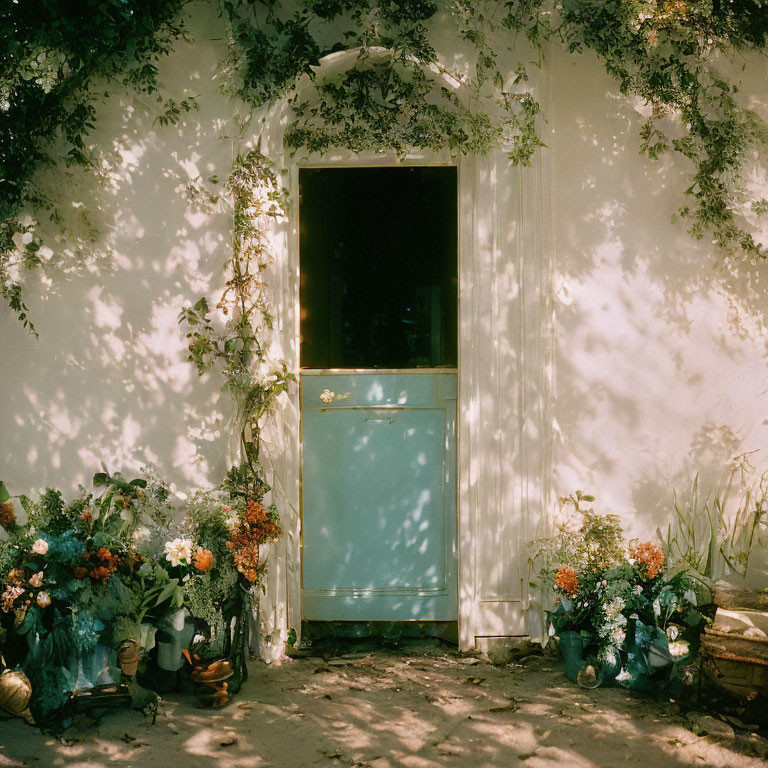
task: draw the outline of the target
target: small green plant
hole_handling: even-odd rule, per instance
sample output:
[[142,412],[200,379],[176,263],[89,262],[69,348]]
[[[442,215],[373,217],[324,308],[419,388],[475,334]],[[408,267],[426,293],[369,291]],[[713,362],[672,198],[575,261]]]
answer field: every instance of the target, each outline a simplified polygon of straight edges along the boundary
[[594,572],[621,561],[626,551],[620,520],[617,515],[596,512],[591,507],[595,500],[594,496],[578,490],[573,494],[559,498],[558,503],[558,513],[553,535],[532,541],[533,553],[529,560],[530,571],[538,573],[539,583],[531,582],[530,587],[548,589],[554,585],[556,572],[560,566],[567,566],[574,569]]
[[760,540],[768,531],[768,470],[759,473],[749,460],[750,453],[743,453],[733,459],[724,490],[702,499],[699,492],[698,473],[694,478],[686,498],[682,499],[674,492],[675,521],[667,527],[666,536],[659,531],[665,553],[669,561],[683,563],[710,583],[730,573],[744,577],[749,565],[750,556]]

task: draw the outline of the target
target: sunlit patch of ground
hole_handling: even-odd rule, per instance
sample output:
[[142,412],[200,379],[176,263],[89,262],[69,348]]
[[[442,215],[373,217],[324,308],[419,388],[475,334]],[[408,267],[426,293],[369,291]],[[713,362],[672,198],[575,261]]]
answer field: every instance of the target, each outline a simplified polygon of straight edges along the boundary
[[533,656],[521,664],[495,666],[427,645],[404,654],[384,651],[331,659],[309,658],[269,667],[254,661],[250,678],[238,696],[222,711],[200,710],[189,697],[165,697],[156,722],[128,710],[106,717],[98,724],[81,724],[67,731],[64,742],[44,735],[18,721],[0,721],[0,768],[24,766],[87,768],[118,765],[128,768],[268,768],[289,767],[404,768],[524,766],[528,768],[622,768],[626,766],[752,768],[766,765],[760,756],[766,741],[745,733],[721,744],[690,732],[674,706],[616,689],[585,691],[565,680],[556,661]]

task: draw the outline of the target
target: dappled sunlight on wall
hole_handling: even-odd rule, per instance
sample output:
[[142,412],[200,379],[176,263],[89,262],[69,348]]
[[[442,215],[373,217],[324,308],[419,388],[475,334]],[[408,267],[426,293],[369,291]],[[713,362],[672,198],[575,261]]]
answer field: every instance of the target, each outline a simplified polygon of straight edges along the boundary
[[615,88],[594,60],[557,58],[554,84],[553,185],[557,266],[555,281],[557,336],[556,358],[557,386],[555,413],[559,434],[556,487],[564,495],[579,487],[596,494],[598,507],[621,514],[630,533],[648,535],[670,519],[673,487],[686,488],[695,472],[700,471],[705,489],[722,480],[728,461],[739,451],[762,449],[755,461],[768,467],[768,428],[762,423],[768,414],[768,376],[765,338],[768,270],[763,266],[723,264],[710,243],[694,241],[685,231],[685,222],[670,220],[688,184],[686,167],[667,158],[654,163],[638,154],[641,109],[615,94]]
[[160,475],[182,488],[219,483],[226,469],[229,449],[228,411],[215,372],[199,378],[187,355],[184,331],[177,323],[178,311],[204,294],[217,296],[224,283],[223,267],[229,247],[232,214],[223,206],[202,212],[183,198],[184,186],[191,176],[228,175],[232,160],[231,142],[222,140],[222,132],[229,129],[233,106],[216,92],[213,74],[226,51],[221,21],[212,9],[196,8],[191,31],[197,42],[194,52],[184,43],[162,64],[161,77],[174,97],[186,91],[199,95],[201,111],[184,114],[176,127],[152,123],[159,106],[150,97],[127,97],[115,90],[99,109],[100,118],[94,140],[110,164],[103,187],[70,173],[73,190],[94,201],[89,207],[101,235],[95,247],[102,255],[69,279],[30,285],[27,294],[41,340],[29,339],[8,312],[1,317],[4,358],[19,361],[0,370],[1,412],[9,437],[0,446],[0,474],[14,492],[25,493],[49,483],[70,494],[105,463],[111,471],[138,472],[142,466],[156,467]]

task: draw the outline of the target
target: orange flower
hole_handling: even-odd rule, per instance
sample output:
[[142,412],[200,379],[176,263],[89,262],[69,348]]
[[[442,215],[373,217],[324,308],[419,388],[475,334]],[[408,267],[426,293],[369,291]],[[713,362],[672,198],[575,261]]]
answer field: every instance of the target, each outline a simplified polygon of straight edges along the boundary
[[661,548],[649,542],[639,543],[631,542],[629,549],[630,557],[642,566],[644,566],[647,578],[652,579],[659,575],[663,570],[665,559]]
[[571,598],[575,596],[578,588],[578,580],[575,571],[570,567],[562,565],[558,569],[555,580],[555,589],[559,589]]
[[76,567],[73,571],[75,578],[80,579],[86,578],[84,577],[88,575],[88,569],[83,567]]
[[233,557],[236,568],[249,582],[257,582],[263,570],[259,563],[259,545],[271,541],[277,540],[280,533],[279,524],[260,503],[254,499],[248,499],[246,503],[246,509],[240,513],[239,518],[231,533],[231,539],[225,543],[227,547],[234,550]]
[[0,503],[0,524],[3,528],[10,529],[15,524],[16,520],[13,502],[11,501],[8,501]]
[[204,572],[209,570],[212,566],[214,562],[214,558],[212,553],[209,549],[199,548],[196,553],[193,561],[196,568],[200,571]]
[[114,569],[108,567],[102,566],[98,566],[92,569],[89,574],[91,578],[95,581],[100,581],[105,584],[106,582],[112,574]]

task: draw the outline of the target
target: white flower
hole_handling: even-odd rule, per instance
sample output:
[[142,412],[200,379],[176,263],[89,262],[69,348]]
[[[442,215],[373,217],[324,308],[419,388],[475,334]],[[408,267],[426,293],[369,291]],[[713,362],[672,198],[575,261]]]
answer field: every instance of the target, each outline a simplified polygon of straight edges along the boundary
[[626,606],[625,601],[619,596],[617,596],[609,603],[604,604],[603,608],[608,618],[615,618]]
[[183,559],[187,565],[192,561],[192,542],[190,538],[184,538],[177,538],[172,541],[165,543],[164,548],[166,555],[166,559],[170,562],[172,566],[176,566],[180,565]]
[[661,607],[658,598],[654,600],[652,605],[654,613],[657,617],[660,616],[661,612]]
[[622,668],[618,675],[616,676],[615,680],[620,683],[625,682],[632,679],[631,674],[626,670]]
[[47,541],[39,537],[33,544],[31,551],[36,554],[44,555],[47,553],[49,546]]
[[675,658],[679,658],[685,656],[689,651],[689,646],[688,642],[684,641],[675,642],[669,643],[669,652],[671,656]]
[[677,626],[672,625],[667,628],[666,634],[668,638],[673,641],[676,640],[679,634],[679,630]]
[[620,628],[616,628],[611,631],[611,638],[616,645],[621,645],[624,641],[626,637],[626,633]]
[[146,541],[150,538],[150,531],[145,525],[137,527],[132,536],[134,543],[140,543]]
[[638,584],[633,589],[634,594],[639,595],[643,592],[643,588],[642,586]]
[[320,399],[325,403],[331,403],[335,398],[335,394],[328,389],[325,389],[320,395]]
[[38,606],[43,607],[50,605],[51,601],[50,595],[46,591],[42,591],[38,593],[36,600]]
[[548,632],[548,636],[551,637],[555,635],[555,628],[553,624],[550,624]]
[[43,570],[34,574],[29,580],[29,584],[34,587],[38,588],[42,585],[43,579]]

